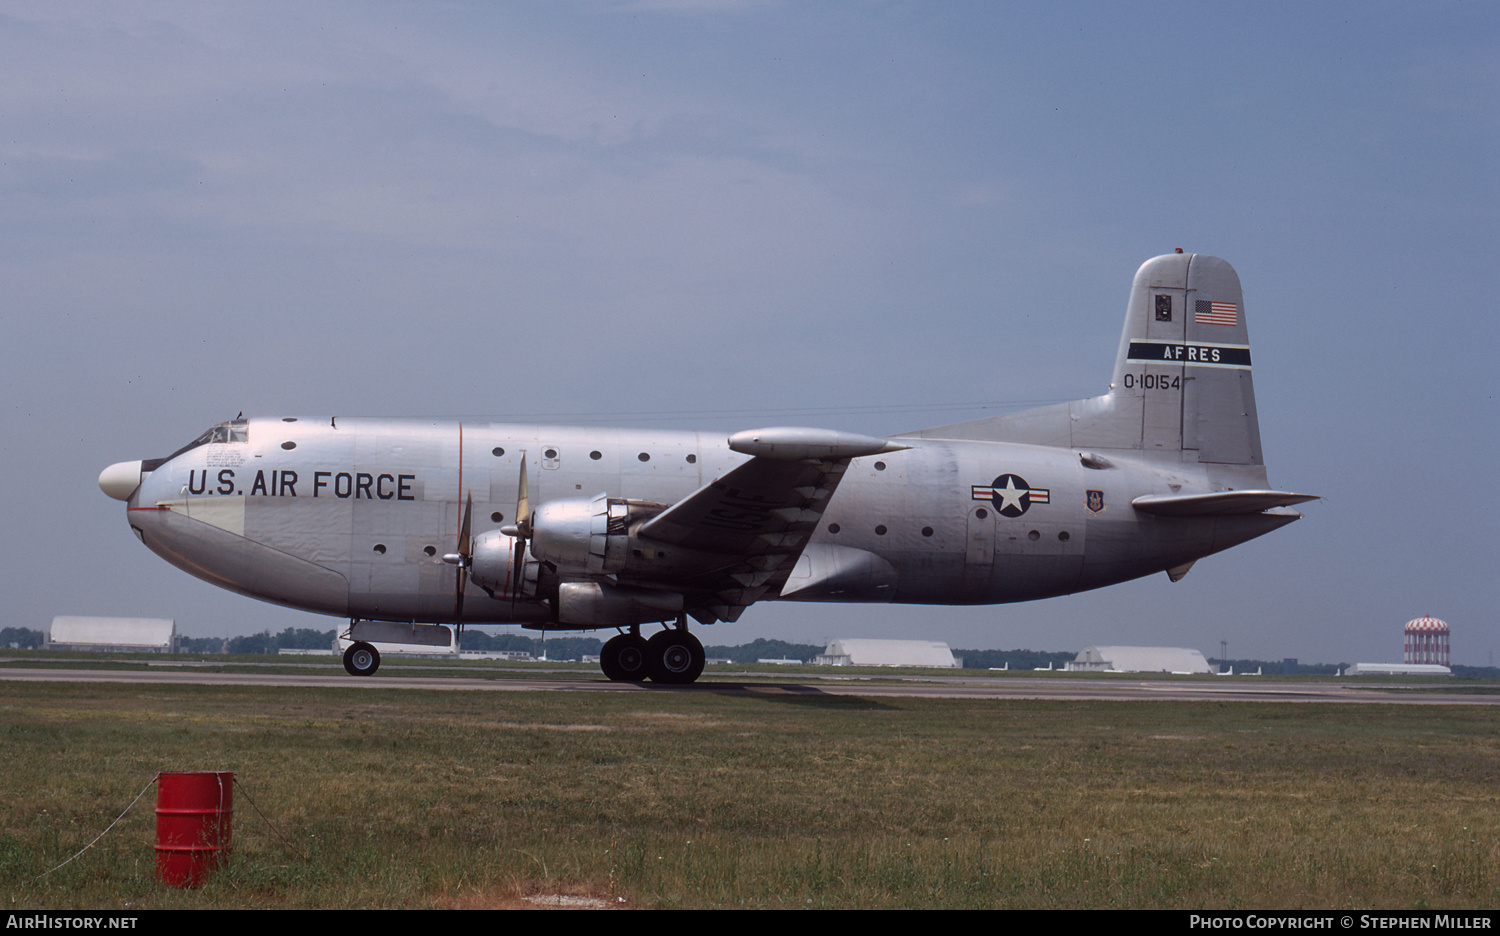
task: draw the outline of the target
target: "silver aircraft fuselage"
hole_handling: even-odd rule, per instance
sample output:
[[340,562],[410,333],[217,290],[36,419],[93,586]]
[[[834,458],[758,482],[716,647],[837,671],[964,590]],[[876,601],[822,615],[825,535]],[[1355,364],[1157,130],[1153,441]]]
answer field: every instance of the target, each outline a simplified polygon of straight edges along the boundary
[[[749,458],[729,449],[723,434],[511,425],[469,421],[339,418],[247,419],[242,441],[199,444],[150,471],[128,504],[129,523],[148,547],[183,570],[244,595],[332,615],[390,620],[451,621],[455,580],[443,557],[455,550],[467,494],[472,496],[475,535],[514,521],[520,457],[527,454],[530,489],[534,501],[603,493],[672,505]],[[906,450],[852,460],[810,539],[811,552],[830,546],[857,550],[879,559],[864,577],[805,596],[805,600],[939,604],[983,604],[1031,600],[1096,588],[1172,568],[1251,539],[1295,519],[1295,515],[1262,513],[1165,519],[1135,512],[1130,503],[1139,496],[1222,491],[1226,478],[1112,457],[1109,468],[1085,468],[1079,453],[1034,445],[913,439]],[[466,624],[546,620],[546,608],[476,593],[463,604]],[[1025,481],[1027,494],[1002,513],[1008,491],[978,491],[1006,474]]]
[[[605,648],[603,666],[610,678],[692,682],[704,655],[685,622],[731,621],[760,600],[979,604],[1024,601],[1092,589],[1165,570],[1175,582],[1198,560],[1299,519],[1291,507],[1313,497],[1269,489],[1262,456],[1244,305],[1237,273],[1220,258],[1181,253],[1148,260],[1134,277],[1109,392],[1099,397],[886,437],[804,428],[770,428],[733,434],[530,426],[471,419],[240,418],[220,424],[168,458],[115,464],[99,477],[104,492],[126,502],[130,526],[150,549],[195,576],[254,598],[349,619],[358,650],[344,661],[351,673],[371,674],[378,665],[377,639],[429,640],[419,625],[521,623],[531,627],[622,630]],[[672,620],[676,626],[645,641],[639,625]]]

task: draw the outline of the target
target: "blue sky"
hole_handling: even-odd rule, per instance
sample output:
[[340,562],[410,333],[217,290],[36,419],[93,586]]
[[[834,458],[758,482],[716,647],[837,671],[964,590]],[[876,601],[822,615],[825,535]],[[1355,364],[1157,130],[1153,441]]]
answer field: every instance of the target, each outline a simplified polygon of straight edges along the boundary
[[1355,661],[1395,659],[1404,621],[1428,611],[1452,623],[1455,661],[1486,665],[1497,648],[1494,355],[1500,343],[1488,286],[1496,273],[1500,11],[1488,3],[1222,4],[693,3],[0,3],[0,367],[6,625],[44,627],[56,613],[173,617],[194,636],[336,623],[238,598],[179,573],[140,546],[94,480],[106,463],[165,454],[233,414],[486,415],[726,430],[796,422],[878,434],[952,422],[1003,407],[1097,395],[1108,382],[1130,277],[1143,260],[1178,247],[1228,258],[1244,281],[1264,446],[1274,486],[1325,495],[1292,527],[1201,563],[1179,584],[1161,576],[1067,599],[982,609],[765,605],[704,633],[709,642],[912,635],[964,646],[1075,649],[1089,643],[1182,645],[1239,656]]

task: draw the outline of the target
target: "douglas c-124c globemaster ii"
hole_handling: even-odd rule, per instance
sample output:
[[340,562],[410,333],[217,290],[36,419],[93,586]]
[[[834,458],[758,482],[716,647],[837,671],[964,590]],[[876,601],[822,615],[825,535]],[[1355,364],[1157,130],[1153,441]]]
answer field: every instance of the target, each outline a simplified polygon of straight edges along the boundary
[[[810,428],[770,428],[729,435],[415,419],[242,418],[219,424],[168,458],[112,464],[99,478],[104,492],[127,503],[128,524],[150,549],[195,576],[256,599],[350,619],[345,667],[367,676],[380,664],[373,643],[448,644],[446,625],[519,623],[530,628],[620,631],[603,648],[600,665],[609,679],[691,683],[702,671],[705,652],[686,622],[733,621],[758,600],[979,604],[1024,601],[1102,587],[1164,570],[1175,582],[1201,557],[1235,546],[1300,518],[1290,507],[1314,497],[1269,489],[1261,450],[1241,285],[1231,265],[1215,257],[1179,253],[1149,260],[1135,275],[1109,393],[1089,399],[880,438]],[[647,640],[640,625],[667,624]]]

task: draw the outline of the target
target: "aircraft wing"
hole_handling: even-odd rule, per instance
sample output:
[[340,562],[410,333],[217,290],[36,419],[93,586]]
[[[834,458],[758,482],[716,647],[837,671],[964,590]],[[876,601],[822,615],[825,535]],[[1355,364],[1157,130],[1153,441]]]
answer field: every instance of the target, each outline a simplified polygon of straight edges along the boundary
[[779,428],[738,433],[729,439],[730,449],[753,457],[644,523],[637,534],[642,538],[724,558],[713,570],[693,576],[689,585],[713,595],[704,609],[717,618],[733,622],[750,603],[780,590],[809,540],[852,458],[904,449],[910,447],[884,439],[822,430]]

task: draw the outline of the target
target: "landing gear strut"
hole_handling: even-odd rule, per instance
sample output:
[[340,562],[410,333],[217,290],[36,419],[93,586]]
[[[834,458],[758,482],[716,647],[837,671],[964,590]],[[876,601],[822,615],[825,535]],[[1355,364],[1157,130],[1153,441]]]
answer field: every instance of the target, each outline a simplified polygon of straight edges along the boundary
[[375,647],[361,640],[350,645],[343,655],[343,664],[348,674],[355,676],[370,676],[376,672],[380,663],[380,656]]

